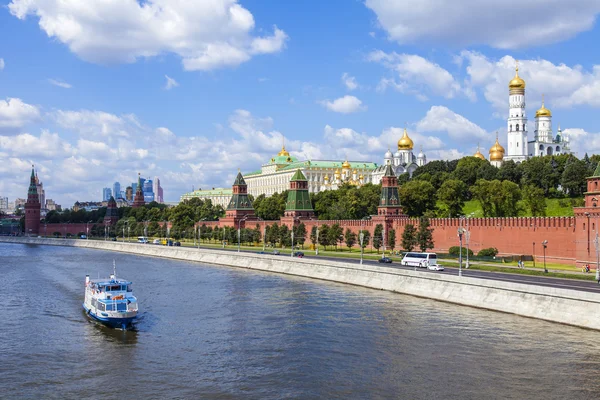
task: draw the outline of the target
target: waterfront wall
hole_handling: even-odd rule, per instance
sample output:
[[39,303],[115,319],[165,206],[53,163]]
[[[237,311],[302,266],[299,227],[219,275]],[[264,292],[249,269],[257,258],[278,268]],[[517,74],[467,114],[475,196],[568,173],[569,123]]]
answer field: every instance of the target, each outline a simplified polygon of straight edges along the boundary
[[596,312],[600,304],[600,294],[587,292],[465,277],[460,277],[427,272],[403,270],[388,267],[370,266],[311,258],[300,259],[282,256],[264,255],[217,250],[158,246],[129,243],[86,240],[0,237],[0,242],[71,246],[121,252],[145,256],[162,257],[209,264],[251,269],[337,282],[390,291],[464,305],[487,309],[593,329],[600,330],[600,315]]

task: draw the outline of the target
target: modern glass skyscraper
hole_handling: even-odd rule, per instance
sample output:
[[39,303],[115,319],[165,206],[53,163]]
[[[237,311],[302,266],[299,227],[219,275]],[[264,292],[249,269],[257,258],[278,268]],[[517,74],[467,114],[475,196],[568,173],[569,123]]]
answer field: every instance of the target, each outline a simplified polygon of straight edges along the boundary
[[102,199],[104,201],[108,201],[112,195],[112,193],[111,188],[105,187],[107,188],[103,188],[103,192]]
[[155,200],[154,197],[153,187],[153,183],[152,180],[145,180],[143,183],[144,202],[149,203]]
[[120,197],[122,197],[121,194],[121,187],[119,182],[117,181],[118,182],[114,182],[112,192],[115,198],[116,199]]
[[155,196],[154,200],[159,203],[163,203],[164,202],[163,195],[163,190],[160,184],[160,179],[157,177],[155,177],[153,183],[153,188],[154,196]]

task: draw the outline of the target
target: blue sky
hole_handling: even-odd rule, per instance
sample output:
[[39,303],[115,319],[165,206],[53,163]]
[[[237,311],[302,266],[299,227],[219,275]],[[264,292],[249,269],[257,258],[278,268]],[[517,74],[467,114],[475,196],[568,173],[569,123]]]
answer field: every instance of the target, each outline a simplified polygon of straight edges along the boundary
[[597,52],[599,2],[594,0],[449,1],[393,0],[268,1],[200,0],[101,0],[13,0],[0,7],[0,196],[25,197],[30,166],[35,163],[48,197],[69,208],[75,201],[100,200],[102,188],[117,180],[126,185],[140,173],[146,177],[160,176],[167,201],[176,201],[182,193],[193,188],[229,187],[237,170],[254,171],[280,149],[283,138],[292,154],[302,159],[336,159],[367,160],[380,163],[388,147],[393,149],[406,124],[417,151],[422,146],[429,159],[451,159],[473,154],[479,142],[485,155],[499,131],[500,142],[506,144],[507,84],[514,74],[514,59],[520,60],[520,75],[526,80],[529,130],[532,135],[535,110],[540,106],[542,92],[552,113],[555,132],[558,124],[571,135],[572,148],[580,155],[599,152],[600,58]]

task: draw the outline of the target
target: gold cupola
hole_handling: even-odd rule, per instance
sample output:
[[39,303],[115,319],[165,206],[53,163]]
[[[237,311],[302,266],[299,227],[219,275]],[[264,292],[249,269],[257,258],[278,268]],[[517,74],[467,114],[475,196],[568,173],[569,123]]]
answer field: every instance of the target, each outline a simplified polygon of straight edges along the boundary
[[526,85],[525,81],[521,78],[519,77],[518,72],[519,68],[518,67],[518,59],[516,62],[515,75],[515,77],[510,81],[508,86],[511,93],[516,92],[513,94],[524,94],[524,92]]
[[340,176],[340,172],[339,169],[336,169],[334,172],[334,176],[338,177]]
[[499,144],[498,138],[498,134],[496,132],[496,141],[494,145],[490,148],[489,153],[490,161],[502,161],[505,153],[505,149]]
[[402,138],[399,139],[397,144],[398,150],[411,150],[414,148],[414,144],[412,140],[408,135],[407,130],[408,129],[404,128],[404,132]]
[[342,163],[342,168],[345,169],[349,169],[351,168],[351,164],[346,160]]
[[289,152],[287,152],[284,145],[283,145],[281,150],[278,154],[278,156],[283,156],[288,157],[290,156]]
[[485,160],[486,160],[485,156],[480,152],[480,148],[478,143],[477,151],[473,156],[480,159]]
[[552,115],[550,110],[545,107],[544,102],[544,95],[542,95],[542,104],[541,108],[537,110],[535,116],[536,118],[541,117],[551,117]]

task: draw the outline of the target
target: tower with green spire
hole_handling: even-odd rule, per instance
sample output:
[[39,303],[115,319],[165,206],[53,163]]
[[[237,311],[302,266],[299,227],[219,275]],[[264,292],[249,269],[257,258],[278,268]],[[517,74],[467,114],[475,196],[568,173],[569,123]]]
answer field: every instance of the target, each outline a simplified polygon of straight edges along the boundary
[[600,204],[600,162],[599,162],[592,176],[587,178],[587,190],[584,194],[585,198],[585,207],[598,207]]
[[226,210],[226,214],[224,218],[220,219],[224,225],[229,226],[239,227],[243,228],[245,224],[243,223],[247,220],[255,219],[255,212],[251,201],[247,192],[247,185],[241,173],[239,170],[232,187],[232,196]]
[[32,169],[29,186],[27,200],[25,204],[25,235],[38,235],[40,227],[41,205],[37,189],[35,170],[32,164]]
[[143,207],[145,204],[143,190],[140,173],[138,173],[138,181],[135,195],[132,207],[135,208]]
[[292,177],[290,181],[290,188],[288,192],[287,203],[286,201],[285,217],[293,217],[310,218],[314,216],[314,212],[309,195],[308,186],[308,181],[300,169],[298,169]]

